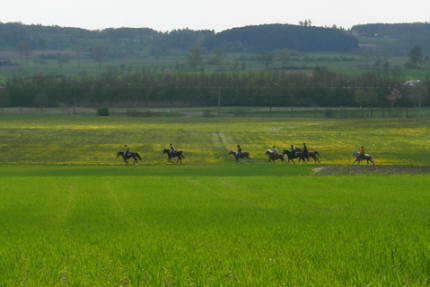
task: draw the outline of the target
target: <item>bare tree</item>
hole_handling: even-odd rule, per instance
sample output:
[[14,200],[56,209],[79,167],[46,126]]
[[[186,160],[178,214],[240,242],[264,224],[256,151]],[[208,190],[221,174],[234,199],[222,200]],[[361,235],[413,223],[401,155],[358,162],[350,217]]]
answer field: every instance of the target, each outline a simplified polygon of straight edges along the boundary
[[279,59],[283,68],[286,68],[289,61],[289,55],[288,50],[284,50],[286,49],[279,51]]
[[96,46],[94,50],[93,51],[92,56],[94,60],[94,61],[98,62],[99,66],[99,69],[101,69],[101,64],[105,57],[105,52],[104,48],[100,46]]
[[22,42],[24,41],[18,43],[18,50],[21,55],[24,60],[25,58],[25,62],[28,66],[29,56],[30,58],[31,49],[30,45],[26,42]]
[[391,102],[391,106],[393,107],[397,101],[401,99],[402,97],[402,96],[399,90],[397,89],[393,89],[391,93],[387,96],[387,99]]
[[201,53],[201,48],[199,47],[192,47],[191,49],[190,47],[189,53],[187,59],[188,64],[195,70],[197,67],[201,65],[203,59]]
[[78,67],[80,70],[81,62],[81,55],[82,51],[80,46],[78,45],[73,48],[73,49],[76,57],[78,61]]

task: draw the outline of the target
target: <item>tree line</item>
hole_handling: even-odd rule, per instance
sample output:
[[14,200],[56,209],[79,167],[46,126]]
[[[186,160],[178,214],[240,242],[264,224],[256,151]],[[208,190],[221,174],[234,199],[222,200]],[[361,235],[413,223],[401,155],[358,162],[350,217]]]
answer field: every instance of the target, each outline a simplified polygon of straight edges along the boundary
[[393,70],[374,72],[358,76],[350,76],[332,73],[324,69],[317,69],[311,72],[262,71],[250,72],[224,72],[216,73],[194,72],[187,73],[167,72],[151,72],[141,71],[123,72],[112,69],[98,75],[82,75],[70,77],[38,74],[32,77],[17,77],[11,78],[0,84],[0,107],[46,107],[71,106],[216,106],[220,99],[223,106],[280,106],[361,107],[426,106],[430,105],[430,79],[413,86],[404,85],[405,79],[400,72]]

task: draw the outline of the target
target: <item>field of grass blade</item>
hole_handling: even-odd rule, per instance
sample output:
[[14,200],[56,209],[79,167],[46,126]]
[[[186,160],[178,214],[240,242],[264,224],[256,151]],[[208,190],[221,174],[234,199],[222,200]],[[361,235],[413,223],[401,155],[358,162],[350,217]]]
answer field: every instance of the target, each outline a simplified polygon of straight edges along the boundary
[[429,217],[430,195],[428,191],[430,179],[429,175],[311,176],[311,168],[258,164],[254,165],[232,165],[176,167],[145,166],[136,168],[68,166],[64,167],[34,166],[0,166],[1,181],[0,204],[0,286],[11,286],[262,286],[427,286],[430,279]]

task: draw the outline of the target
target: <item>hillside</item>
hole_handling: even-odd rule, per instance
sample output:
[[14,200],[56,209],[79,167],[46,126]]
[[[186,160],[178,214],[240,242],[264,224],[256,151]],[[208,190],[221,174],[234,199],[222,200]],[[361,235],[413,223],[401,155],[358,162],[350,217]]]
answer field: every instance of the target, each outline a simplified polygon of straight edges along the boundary
[[282,49],[287,49],[305,52],[350,52],[358,49],[358,41],[352,36],[341,30],[317,27],[308,27],[293,25],[278,24],[251,26],[236,28],[217,33],[207,30],[197,31],[186,29],[163,33],[147,28],[125,28],[97,30],[93,31],[77,28],[72,28],[55,26],[25,25],[18,23],[0,23],[0,50],[73,50],[78,47],[83,51],[92,51],[98,46],[103,47],[107,53],[116,56],[138,54],[144,50],[161,55],[170,53],[179,50],[186,50],[194,46],[200,46],[209,50],[216,48],[221,48],[225,51],[244,52],[264,52]]
[[248,51],[257,52],[271,51],[281,49],[286,49],[304,52],[352,52],[358,49],[358,40],[348,33],[342,30],[329,28],[276,24],[249,26],[231,29],[216,34],[210,42],[209,47],[213,47],[218,45],[227,46],[236,43],[236,47],[240,45]]
[[367,46],[373,47],[377,50],[392,55],[398,55],[403,56],[407,54],[408,50],[415,45],[420,45],[422,48],[425,54],[430,53],[430,23],[401,23],[399,24],[370,24],[354,26],[351,31],[356,36],[360,38],[360,44]]

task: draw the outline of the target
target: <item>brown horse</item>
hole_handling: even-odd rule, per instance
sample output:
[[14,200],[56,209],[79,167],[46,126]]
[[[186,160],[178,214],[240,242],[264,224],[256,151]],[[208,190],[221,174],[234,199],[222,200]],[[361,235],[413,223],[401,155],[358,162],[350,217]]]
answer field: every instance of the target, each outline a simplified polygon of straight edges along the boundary
[[183,152],[181,151],[176,151],[172,153],[172,151],[168,149],[164,149],[163,152],[163,154],[167,154],[168,158],[168,161],[171,162],[172,158],[176,157],[177,159],[176,163],[181,163],[182,165],[182,160],[184,157]]
[[[307,155],[303,154],[304,158],[306,158],[307,161],[309,161],[309,157],[313,159],[314,161],[314,163],[320,163],[320,158],[319,160],[320,155],[318,151],[309,151]],[[299,147],[298,149],[297,147],[296,152],[303,153],[303,152]]]
[[134,160],[134,164],[137,164],[138,162],[138,160],[142,160],[142,159],[138,153],[130,152],[129,152],[126,156],[124,152],[121,151],[117,153],[117,159],[120,155],[122,157],[124,162],[128,165],[128,160],[131,158],[135,159]]
[[287,156],[288,160],[288,164],[291,160],[295,165],[295,163],[294,159],[298,158],[300,163],[300,161],[301,161],[305,162],[305,158],[303,152],[297,152],[293,155],[290,150],[285,150],[284,149],[283,154]]
[[231,150],[228,154],[234,156],[237,162],[240,160],[238,159],[245,159],[243,158],[250,159],[250,153],[248,152],[242,152],[239,157],[237,152]]

